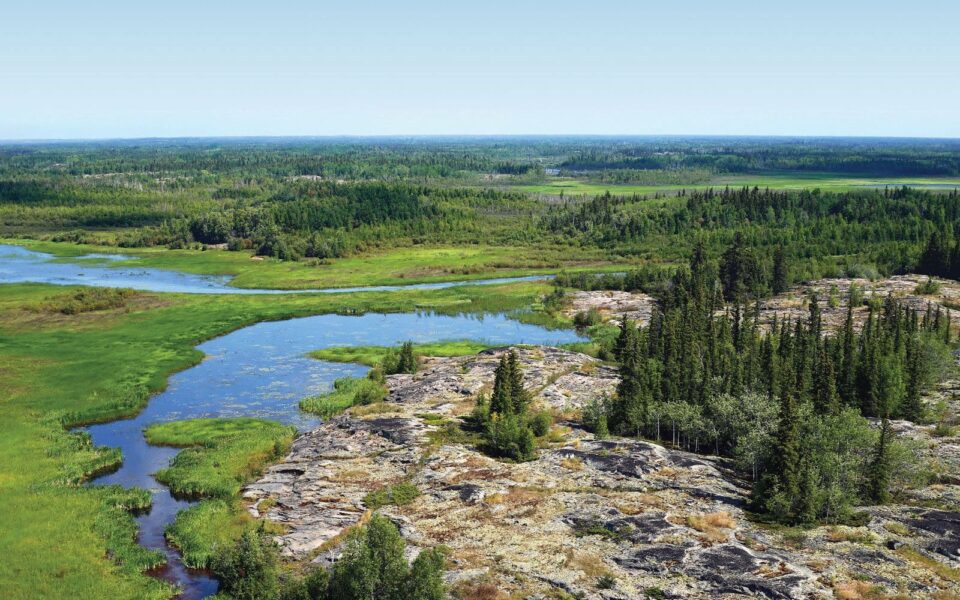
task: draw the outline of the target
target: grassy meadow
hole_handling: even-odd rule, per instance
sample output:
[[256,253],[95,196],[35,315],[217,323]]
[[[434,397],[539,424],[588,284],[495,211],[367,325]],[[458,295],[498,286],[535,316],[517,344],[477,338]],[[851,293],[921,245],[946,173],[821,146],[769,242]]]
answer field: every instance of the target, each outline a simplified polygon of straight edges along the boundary
[[809,174],[791,173],[782,175],[771,174],[753,175],[714,175],[708,182],[688,184],[620,184],[595,182],[580,178],[555,176],[546,178],[546,182],[514,185],[509,188],[532,194],[556,196],[591,196],[608,193],[615,195],[651,195],[659,193],[670,195],[682,190],[748,186],[784,190],[813,189],[840,192],[869,188],[898,187],[904,185],[920,189],[945,189],[960,188],[960,177],[892,177],[888,178],[839,176],[835,174]]
[[623,269],[622,259],[607,257],[599,251],[586,249],[573,251],[569,248],[532,248],[471,245],[456,247],[404,247],[366,253],[339,259],[292,261],[258,257],[254,259],[249,251],[193,250],[173,250],[160,247],[138,248],[123,248],[21,239],[0,239],[0,243],[9,243],[66,258],[92,253],[116,253],[130,255],[130,260],[96,262],[101,266],[159,268],[204,275],[234,275],[231,285],[242,288],[294,289],[351,287],[461,281],[555,273],[559,271],[602,271]]

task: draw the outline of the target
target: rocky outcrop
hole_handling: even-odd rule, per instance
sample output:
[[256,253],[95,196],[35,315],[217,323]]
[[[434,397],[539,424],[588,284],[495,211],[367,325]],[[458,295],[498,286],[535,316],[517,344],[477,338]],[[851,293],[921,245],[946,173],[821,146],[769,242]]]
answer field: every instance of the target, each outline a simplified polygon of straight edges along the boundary
[[476,395],[490,386],[502,348],[467,357],[425,360],[418,374],[390,376],[387,402],[355,409],[296,439],[287,457],[244,491],[252,514],[282,524],[286,531],[277,538],[288,556],[323,563],[336,560],[342,534],[369,514],[364,499],[369,492],[402,481],[415,483],[421,495],[407,505],[382,507],[413,549],[442,544],[450,549],[449,583],[455,587],[482,580],[518,597],[547,598],[558,590],[587,598],[818,598],[829,598],[866,578],[888,591],[920,598],[958,585],[918,563],[917,555],[947,570],[958,565],[958,513],[944,509],[884,507],[869,510],[869,524],[855,529],[821,527],[802,532],[786,532],[754,523],[745,511],[748,490],[719,459],[669,449],[650,442],[628,439],[599,440],[565,420],[588,400],[613,392],[617,373],[582,354],[544,347],[517,348],[534,401],[558,415],[558,426],[545,440],[536,461],[518,464],[501,462],[479,453],[469,435],[458,428],[460,417],[472,411]]
[[[796,286],[788,292],[760,302],[760,323],[768,327],[775,317],[778,322],[802,320],[809,317],[807,300],[810,294],[817,293],[825,332],[835,331],[841,328],[845,322],[851,285],[856,285],[866,300],[875,296],[883,298],[890,296],[897,298],[904,304],[918,311],[926,311],[928,306],[949,312],[953,323],[960,326],[960,312],[953,307],[960,306],[960,284],[954,281],[933,278],[940,288],[935,294],[924,295],[917,293],[919,286],[927,281],[928,277],[917,275],[902,275],[880,280],[872,280],[860,278],[836,278],[815,280]],[[867,308],[861,305],[854,308],[854,325],[859,329],[867,318]]]
[[594,310],[600,312],[608,322],[619,323],[624,314],[630,319],[645,326],[649,324],[656,300],[643,292],[603,291],[579,291],[569,294],[563,314],[569,318],[573,318],[578,313],[584,313]]

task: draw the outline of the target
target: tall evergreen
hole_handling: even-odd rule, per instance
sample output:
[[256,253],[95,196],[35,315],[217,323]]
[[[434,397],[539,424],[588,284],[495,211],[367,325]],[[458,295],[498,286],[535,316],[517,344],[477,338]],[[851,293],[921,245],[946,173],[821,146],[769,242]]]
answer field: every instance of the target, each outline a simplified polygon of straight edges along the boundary
[[820,414],[837,414],[841,408],[836,387],[836,376],[833,356],[825,347],[821,348],[818,360],[818,367],[814,373],[814,400],[816,412]]
[[512,393],[512,378],[510,374],[510,367],[506,354],[502,354],[498,365],[495,370],[495,376],[492,394],[490,400],[490,411],[492,414],[503,415],[512,414],[514,407]]
[[782,294],[788,290],[790,283],[788,262],[782,245],[778,245],[774,253],[773,260],[773,271],[771,283],[771,289],[774,294]]
[[901,412],[904,418],[917,422],[923,417],[923,409],[921,401],[921,396],[923,380],[923,363],[918,340],[914,334],[907,338],[905,358],[906,362],[906,381],[904,402]]
[[877,504],[884,504],[889,502],[890,496],[889,490],[891,474],[891,463],[890,446],[892,435],[888,418],[884,417],[881,422],[881,426],[876,445],[873,451],[867,474],[865,494],[868,499]]
[[519,364],[519,360],[515,351],[511,349],[508,355],[507,361],[508,385],[510,399],[512,406],[512,413],[520,415],[525,414],[530,399],[527,391],[524,387],[522,369]]

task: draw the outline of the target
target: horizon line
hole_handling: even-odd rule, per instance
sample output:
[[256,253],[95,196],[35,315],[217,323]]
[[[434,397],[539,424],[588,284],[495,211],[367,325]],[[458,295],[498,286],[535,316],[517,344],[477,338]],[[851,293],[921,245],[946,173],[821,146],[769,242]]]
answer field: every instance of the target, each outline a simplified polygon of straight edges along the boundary
[[0,138],[0,145],[26,144],[89,143],[149,141],[208,140],[311,140],[438,139],[503,139],[507,138],[522,139],[551,138],[614,139],[663,138],[688,139],[772,139],[805,140],[830,139],[835,140],[849,139],[856,140],[895,140],[960,141],[960,137],[925,135],[838,134],[769,134],[657,133],[497,133],[492,134],[456,133],[352,134],[250,134],[206,135],[140,136],[122,137],[114,136],[96,137]]

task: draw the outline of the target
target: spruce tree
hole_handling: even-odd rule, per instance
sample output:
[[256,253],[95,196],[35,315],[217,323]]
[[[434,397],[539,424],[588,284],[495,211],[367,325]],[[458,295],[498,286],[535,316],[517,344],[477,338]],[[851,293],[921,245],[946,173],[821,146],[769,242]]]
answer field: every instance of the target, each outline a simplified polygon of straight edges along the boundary
[[848,404],[852,404],[857,396],[856,380],[857,364],[857,349],[853,321],[853,305],[848,303],[848,309],[842,332],[841,366],[838,386],[840,395]]
[[814,377],[815,381],[814,398],[815,407],[818,414],[837,414],[840,409],[839,399],[836,388],[836,377],[833,358],[832,354],[824,346],[820,352],[818,362],[819,367],[815,371]]
[[922,417],[923,409],[921,401],[921,396],[923,380],[923,363],[918,341],[915,335],[911,335],[906,341],[906,388],[902,414],[905,418],[917,423]]
[[511,349],[508,355],[507,361],[508,369],[508,383],[509,395],[513,414],[521,415],[525,415],[529,402],[529,395],[524,387],[523,380],[523,373],[520,365],[518,356],[515,351]]
[[513,404],[511,394],[511,377],[509,371],[509,365],[506,354],[502,354],[498,365],[495,370],[495,376],[492,394],[490,400],[490,413],[504,416],[513,413]]
[[886,504],[890,498],[891,459],[890,446],[892,434],[888,420],[885,416],[882,420],[879,435],[867,472],[865,496],[871,501],[877,504]]
[[775,251],[773,259],[773,270],[771,287],[774,294],[781,294],[787,291],[790,285],[789,276],[789,269],[783,246],[779,244]]
[[396,371],[398,373],[405,373],[410,374],[415,373],[419,365],[413,348],[413,342],[407,341],[402,344],[397,360]]

